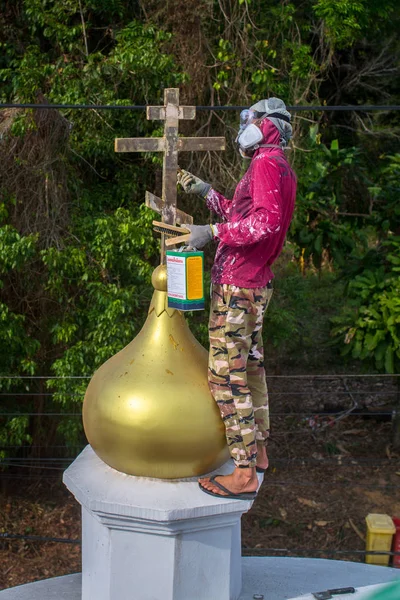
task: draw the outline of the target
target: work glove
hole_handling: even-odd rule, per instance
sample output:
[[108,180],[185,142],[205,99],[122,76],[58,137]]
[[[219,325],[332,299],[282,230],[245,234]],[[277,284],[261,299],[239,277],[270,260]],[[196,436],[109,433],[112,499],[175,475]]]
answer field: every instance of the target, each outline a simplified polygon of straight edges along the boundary
[[184,227],[191,231],[189,239],[187,243],[191,247],[199,249],[203,248],[206,244],[212,240],[214,236],[214,231],[211,225],[186,225],[185,223]]
[[204,198],[206,197],[208,193],[211,188],[211,185],[203,181],[189,172],[184,170],[181,170],[178,175],[178,182],[182,187],[185,193],[190,194],[196,194]]

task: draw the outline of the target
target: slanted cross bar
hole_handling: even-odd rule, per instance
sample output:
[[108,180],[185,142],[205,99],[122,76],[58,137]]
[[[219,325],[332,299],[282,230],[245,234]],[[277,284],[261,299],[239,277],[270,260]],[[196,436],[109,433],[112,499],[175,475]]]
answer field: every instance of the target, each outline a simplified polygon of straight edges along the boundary
[[[115,152],[164,152],[163,163],[162,199],[146,191],[146,205],[162,215],[162,221],[169,224],[189,224],[193,222],[193,217],[177,209],[177,185],[178,151],[197,151],[225,150],[225,139],[221,137],[196,137],[190,138],[178,137],[179,119],[194,119],[196,115],[196,110],[194,106],[179,106],[179,90],[175,88],[164,89],[164,106],[147,106],[147,120],[165,120],[164,133],[163,138],[116,138],[115,143]],[[165,262],[165,253],[164,240],[162,235],[161,252],[161,263]]]

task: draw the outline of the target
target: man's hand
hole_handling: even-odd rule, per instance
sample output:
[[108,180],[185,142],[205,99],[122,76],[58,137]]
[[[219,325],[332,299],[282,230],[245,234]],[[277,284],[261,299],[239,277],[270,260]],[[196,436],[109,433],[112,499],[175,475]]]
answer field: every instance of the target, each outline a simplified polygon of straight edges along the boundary
[[189,239],[187,243],[191,247],[199,249],[203,248],[206,244],[212,240],[214,236],[214,233],[211,225],[186,225],[185,223],[184,227],[191,231]]
[[184,170],[181,170],[178,175],[178,182],[182,187],[185,193],[190,194],[196,194],[204,198],[206,197],[208,193],[211,188],[211,185],[203,181],[189,172]]

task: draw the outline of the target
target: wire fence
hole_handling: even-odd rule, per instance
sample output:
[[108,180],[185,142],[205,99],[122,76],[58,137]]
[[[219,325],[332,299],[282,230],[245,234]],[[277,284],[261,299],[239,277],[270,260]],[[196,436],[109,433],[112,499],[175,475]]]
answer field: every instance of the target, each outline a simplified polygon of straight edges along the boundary
[[[400,556],[400,552],[380,550],[381,551],[361,550],[356,549],[346,550],[319,548],[300,548],[296,549],[290,548],[260,547],[251,547],[253,548],[244,547],[242,550],[242,555],[247,556],[269,556],[274,553],[278,553],[292,556],[297,555],[302,558],[305,554],[336,556],[343,556],[356,555],[364,557],[369,556],[384,556],[393,557]],[[0,540],[8,541],[17,540],[23,540],[28,542],[43,543],[55,543],[81,545],[81,539],[60,538],[56,537],[5,533],[0,533]]]

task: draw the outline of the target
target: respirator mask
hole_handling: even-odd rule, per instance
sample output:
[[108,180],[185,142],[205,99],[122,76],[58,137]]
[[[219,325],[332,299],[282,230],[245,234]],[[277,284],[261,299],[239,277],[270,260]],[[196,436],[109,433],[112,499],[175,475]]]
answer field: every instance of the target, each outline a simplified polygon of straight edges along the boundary
[[250,159],[256,150],[261,147],[274,147],[281,148],[285,146],[286,144],[285,140],[281,139],[281,145],[271,144],[261,144],[264,138],[264,136],[258,125],[263,118],[273,118],[282,120],[290,123],[290,119],[280,113],[271,112],[270,114],[261,113],[251,109],[244,109],[240,115],[240,126],[236,141],[239,147],[239,153],[243,158]]
[[239,147],[239,152],[243,158],[250,159],[256,148],[263,139],[263,134],[255,122],[258,118],[254,111],[250,109],[245,109],[240,114],[240,126],[238,134],[235,140]]

